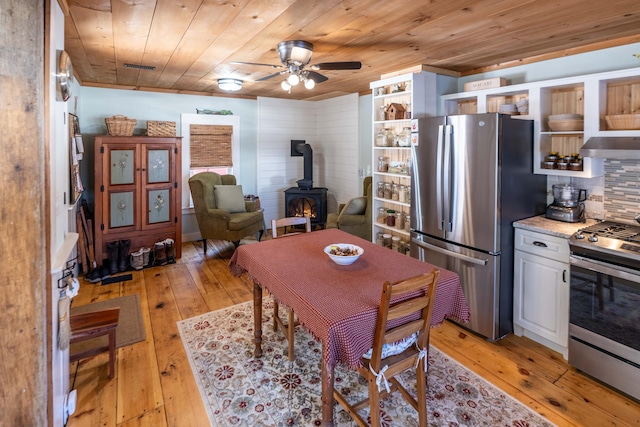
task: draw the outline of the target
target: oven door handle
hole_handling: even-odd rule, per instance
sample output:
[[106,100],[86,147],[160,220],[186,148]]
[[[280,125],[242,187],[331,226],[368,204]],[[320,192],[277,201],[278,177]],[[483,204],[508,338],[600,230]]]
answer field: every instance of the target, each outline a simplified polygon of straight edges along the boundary
[[570,264],[589,270],[626,280],[636,283],[640,283],[640,275],[638,272],[619,266],[612,268],[610,264],[595,260],[574,255],[570,255]]

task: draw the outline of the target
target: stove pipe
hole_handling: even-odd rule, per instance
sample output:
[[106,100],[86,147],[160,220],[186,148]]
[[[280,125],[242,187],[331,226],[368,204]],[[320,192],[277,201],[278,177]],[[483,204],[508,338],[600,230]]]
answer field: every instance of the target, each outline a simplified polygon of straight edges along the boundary
[[291,140],[291,156],[304,156],[304,178],[297,181],[298,188],[303,189],[309,189],[313,188],[313,153],[310,145],[306,144],[304,140]]

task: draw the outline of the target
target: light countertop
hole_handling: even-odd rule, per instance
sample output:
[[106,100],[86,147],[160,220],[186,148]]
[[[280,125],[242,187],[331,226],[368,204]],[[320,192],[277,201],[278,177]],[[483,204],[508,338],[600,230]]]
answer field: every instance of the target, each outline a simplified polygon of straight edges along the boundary
[[571,223],[548,219],[543,215],[532,217],[514,222],[513,227],[532,231],[564,238],[568,238],[578,230],[596,223],[598,221],[591,219],[587,219],[585,224],[581,222],[575,223]]

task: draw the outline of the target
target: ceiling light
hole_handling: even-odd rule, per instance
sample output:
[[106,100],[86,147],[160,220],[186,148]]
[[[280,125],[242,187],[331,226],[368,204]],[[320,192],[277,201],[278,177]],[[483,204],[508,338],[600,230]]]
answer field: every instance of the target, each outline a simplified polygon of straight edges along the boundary
[[292,86],[296,86],[300,81],[300,79],[298,75],[296,74],[290,74],[287,79],[288,83]]
[[241,89],[242,87],[243,81],[241,80],[230,78],[222,78],[217,81],[218,85],[221,90],[230,91],[237,91]]
[[313,89],[315,86],[315,81],[309,78],[307,78],[304,83],[305,88],[308,89]]
[[287,64],[290,63],[294,63],[298,65],[305,65],[309,63],[313,50],[313,44],[300,40],[290,40],[288,41],[284,41],[278,44],[278,49],[280,56],[282,62]]
[[286,91],[289,91],[291,88],[291,86],[287,80],[283,80],[281,84],[281,88]]

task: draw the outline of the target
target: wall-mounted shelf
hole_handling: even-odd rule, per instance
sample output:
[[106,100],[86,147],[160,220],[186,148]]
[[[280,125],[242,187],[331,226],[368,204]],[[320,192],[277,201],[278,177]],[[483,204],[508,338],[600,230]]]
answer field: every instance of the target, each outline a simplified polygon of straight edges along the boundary
[[[640,130],[612,130],[608,128],[605,119],[606,115],[640,113],[640,67],[623,70],[557,79],[447,95],[441,96],[442,110],[445,114],[469,114],[491,112],[497,112],[500,105],[527,99],[529,104],[529,113],[524,116],[515,115],[511,118],[534,120],[534,173],[540,174],[589,178],[604,175],[604,159],[594,158],[583,158],[583,171],[545,169],[542,164],[549,152],[556,151],[563,155],[578,153],[583,144],[592,136],[640,136]],[[570,113],[584,115],[584,128],[580,131],[558,132],[551,131],[548,126],[549,115]]]

